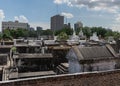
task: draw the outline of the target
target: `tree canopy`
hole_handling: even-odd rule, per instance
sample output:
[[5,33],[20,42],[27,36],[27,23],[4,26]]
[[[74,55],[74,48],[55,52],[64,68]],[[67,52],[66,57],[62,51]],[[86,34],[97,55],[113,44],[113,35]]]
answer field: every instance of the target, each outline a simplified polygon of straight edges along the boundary
[[[64,28],[60,30],[54,32],[51,30],[50,29],[44,30],[34,31],[36,30],[31,31],[26,29],[19,28],[17,29],[6,29],[1,33],[0,34],[0,39],[8,40],[12,40],[13,38],[26,37],[36,37],[44,35],[48,36],[51,35],[52,37],[53,33],[56,35],[58,35],[62,33],[63,35],[63,33],[67,35],[68,36],[73,34],[73,29],[71,28]],[[97,35],[103,38],[109,38],[107,37],[112,36],[116,39],[114,40],[118,40],[120,37],[120,32],[116,31],[112,31],[111,29],[107,29],[102,27],[89,27],[85,26],[87,27],[77,28],[75,31],[77,35],[78,35],[81,30],[82,30],[84,34],[88,39],[95,31],[97,34]]]

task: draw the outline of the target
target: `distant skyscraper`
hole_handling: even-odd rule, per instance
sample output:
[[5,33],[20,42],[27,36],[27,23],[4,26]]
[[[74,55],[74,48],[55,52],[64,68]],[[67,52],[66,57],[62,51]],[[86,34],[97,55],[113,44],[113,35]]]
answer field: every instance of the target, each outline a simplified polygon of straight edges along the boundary
[[36,30],[39,31],[43,30],[43,28],[38,26],[37,28],[36,26]]
[[51,29],[52,31],[61,30],[64,26],[64,16],[58,15],[54,15],[56,16],[51,17]]
[[64,28],[71,28],[71,24],[69,22],[68,24],[64,24]]
[[34,31],[34,29],[35,28],[31,27],[30,26],[29,31]]
[[76,30],[78,28],[82,28],[83,27],[83,23],[79,21],[80,22],[78,22],[74,24],[74,29]]
[[24,23],[16,21],[15,22],[9,21],[7,22],[2,22],[2,30],[9,29],[19,29],[17,28],[25,29],[29,29],[30,27],[31,26],[27,23]]

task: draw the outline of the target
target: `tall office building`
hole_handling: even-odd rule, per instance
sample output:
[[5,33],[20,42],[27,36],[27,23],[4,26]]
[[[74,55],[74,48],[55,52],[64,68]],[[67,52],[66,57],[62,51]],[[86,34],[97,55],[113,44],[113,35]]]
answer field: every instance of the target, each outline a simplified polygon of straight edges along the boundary
[[39,26],[38,27],[37,25],[36,30],[39,31],[43,30],[43,28]]
[[64,26],[64,16],[58,15],[54,15],[56,16],[51,17],[51,29],[52,31],[61,30]]
[[64,24],[64,28],[71,28],[71,24],[69,22],[68,24]]
[[83,27],[83,23],[79,21],[80,22],[76,22],[74,25],[74,29],[76,30],[78,28],[82,28]]
[[29,29],[30,27],[31,26],[27,23],[22,23],[17,21],[13,22],[11,21],[7,21],[9,22],[2,22],[2,30],[9,29],[18,29],[16,28]]

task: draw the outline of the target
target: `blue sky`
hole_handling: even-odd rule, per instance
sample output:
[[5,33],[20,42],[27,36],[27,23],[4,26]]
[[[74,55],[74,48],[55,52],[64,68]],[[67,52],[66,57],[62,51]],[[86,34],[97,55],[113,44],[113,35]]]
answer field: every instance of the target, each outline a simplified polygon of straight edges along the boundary
[[72,25],[78,21],[80,21],[82,22],[84,26],[100,26],[113,29],[113,30],[117,30],[120,31],[120,9],[120,1],[118,0],[0,0],[0,22],[3,21],[11,21],[18,20],[21,22],[27,22],[33,27],[40,26],[44,28],[45,29],[50,28],[50,17],[57,14],[58,13],[65,16],[67,18],[67,22],[70,22]]

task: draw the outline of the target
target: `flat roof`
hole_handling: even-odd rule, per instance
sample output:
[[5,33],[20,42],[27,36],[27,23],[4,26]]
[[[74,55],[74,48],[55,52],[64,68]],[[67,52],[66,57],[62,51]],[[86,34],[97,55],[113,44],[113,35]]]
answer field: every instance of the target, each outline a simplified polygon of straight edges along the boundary
[[25,58],[29,59],[34,58],[53,58],[53,55],[51,53],[41,54],[36,54],[24,53],[26,54],[20,53],[22,54],[14,55],[14,58]]
[[8,56],[8,54],[0,54],[0,56]]
[[62,45],[64,46],[55,46],[54,45],[53,50],[67,50],[71,48],[70,46],[66,46]]
[[69,63],[61,63],[64,67],[68,68],[69,67]]
[[36,44],[32,45],[32,44],[21,43],[14,45],[17,47],[40,47],[40,45]]
[[0,48],[12,48],[14,46],[12,45],[0,45]]
[[17,73],[11,73],[9,78],[11,79],[16,78],[21,78],[34,77],[38,77],[36,76],[40,77],[38,76],[44,76],[55,75],[57,74],[53,71],[41,71],[43,72],[39,71],[41,72],[30,72],[22,73],[18,73],[18,76]]

